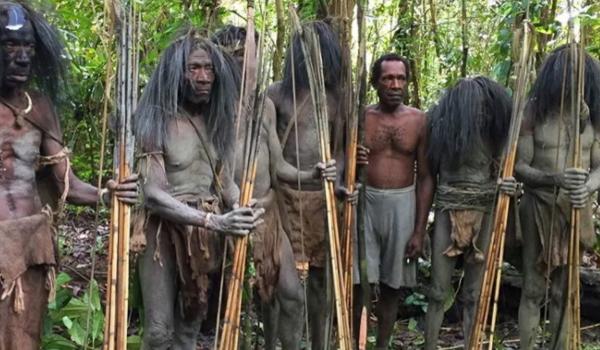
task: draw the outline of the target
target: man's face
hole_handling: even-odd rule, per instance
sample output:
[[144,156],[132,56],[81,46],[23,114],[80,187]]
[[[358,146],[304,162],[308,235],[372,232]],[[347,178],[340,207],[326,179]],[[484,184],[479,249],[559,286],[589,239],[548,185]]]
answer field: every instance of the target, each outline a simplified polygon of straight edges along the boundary
[[15,30],[8,29],[5,21],[0,20],[0,50],[2,58],[3,67],[2,78],[2,86],[10,88],[18,88],[23,86],[29,81],[31,74],[31,64],[32,60],[35,55],[35,40],[33,28],[30,21],[26,20],[24,24],[19,28]]
[[212,61],[208,53],[204,50],[199,48],[192,51],[187,60],[186,75],[187,82],[188,82],[185,96],[186,100],[194,104],[202,104],[209,103],[212,86],[215,80],[215,76]]
[[407,84],[406,69],[402,61],[383,61],[381,67],[381,74],[377,82],[377,91],[380,102],[385,105],[393,107],[400,105],[403,101],[405,89]]

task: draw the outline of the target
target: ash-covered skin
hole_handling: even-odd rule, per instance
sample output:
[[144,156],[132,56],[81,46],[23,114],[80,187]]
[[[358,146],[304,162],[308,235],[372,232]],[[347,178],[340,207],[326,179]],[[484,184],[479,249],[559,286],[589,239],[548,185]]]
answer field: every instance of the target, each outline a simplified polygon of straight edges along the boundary
[[[236,208],[224,214],[210,214],[186,204],[182,200],[219,196],[218,190],[226,208],[234,208],[239,197],[239,190],[233,181],[231,168],[234,140],[235,108],[237,99],[234,73],[218,48],[199,36],[195,30],[190,29],[166,49],[143,94],[135,118],[135,133],[141,144],[143,153],[151,154],[141,164],[144,181],[145,206],[154,215],[159,216],[167,226],[171,223],[198,226],[220,233],[244,235],[261,223],[261,217],[265,210],[250,207]],[[186,317],[178,306],[180,302],[180,287],[174,247],[163,239],[158,247],[152,240],[140,260],[140,277],[144,293],[145,319],[144,349],[190,349],[195,346],[203,315],[199,313]],[[154,258],[155,249],[160,249],[161,261]],[[148,227],[146,232],[156,232],[157,227]],[[159,124],[165,129],[156,129]],[[217,179],[215,172],[221,172]]]
[[[315,111],[310,94],[309,84],[299,37],[295,35],[286,53],[283,80],[272,84],[268,90],[268,96],[273,101],[275,108],[277,133],[281,141],[287,129],[293,121],[295,110],[297,115],[297,128],[291,128],[286,140],[281,142],[283,157],[290,164],[296,165],[299,159],[299,170],[306,171],[313,171],[315,167],[321,160],[315,116]],[[325,76],[327,107],[330,129],[335,125],[335,121],[342,117],[338,114],[339,93],[338,88],[341,75],[341,51],[337,35],[328,24],[322,21],[316,21],[303,24],[311,27],[316,33],[319,39]],[[326,288],[324,269],[310,266],[309,270],[307,294],[308,314],[312,345],[312,349],[322,349],[325,343],[326,315],[329,311]],[[278,180],[293,189],[299,190],[296,176],[287,177],[278,172]],[[316,180],[312,183],[304,183],[300,186],[302,191],[322,191],[322,182]],[[296,103],[295,109],[293,91],[295,91]],[[298,147],[296,147],[296,131],[298,136]],[[326,244],[322,249],[326,250]]]
[[[279,256],[280,265],[278,282],[273,300],[268,303],[263,303],[263,321],[265,325],[265,349],[275,349],[278,337],[284,349],[299,349],[303,327],[304,295],[295,266],[295,262],[291,246],[288,237],[283,236]],[[299,179],[304,184],[316,184],[323,177],[335,182],[336,169],[334,160],[327,167],[318,162],[311,170],[299,171],[284,159],[276,127],[276,114],[275,107],[270,98],[266,96],[257,159],[257,167],[254,188],[254,197],[258,199],[257,207],[269,206],[269,203],[262,203],[262,198],[267,199],[269,192],[275,188],[274,183],[275,179],[288,182],[295,182]],[[244,45],[246,38],[246,29],[241,27],[226,26],[213,35],[212,40],[232,55],[238,69],[242,68],[244,57]],[[244,142],[247,131],[242,120],[238,130],[235,177],[236,183],[241,183],[244,167]],[[278,230],[276,226],[272,229]]]
[[[380,189],[398,189],[416,185],[416,213],[413,233],[396,233],[411,235],[404,252],[407,259],[414,261],[421,255],[425,232],[427,215],[432,201],[434,185],[434,179],[430,171],[427,155],[427,119],[425,114],[421,111],[403,104],[403,98],[406,92],[410,71],[406,60],[394,54],[386,54],[374,62],[371,73],[371,84],[377,91],[379,99],[378,103],[367,107],[365,113],[365,144],[358,147],[357,164],[367,166],[367,185]],[[376,345],[377,350],[387,348],[396,318],[396,314],[401,290],[380,283],[381,295],[376,312],[378,316],[378,331]],[[358,285],[355,289],[356,301],[361,300],[361,291]],[[355,314],[355,330],[358,330],[359,314]],[[360,310],[357,304],[354,310]],[[389,169],[396,169],[392,173]]]
[[[477,77],[462,79],[447,90],[438,103],[429,113],[430,120],[429,157],[438,184],[453,187],[468,186],[474,188],[495,188],[498,175],[500,157],[507,138],[512,109],[512,101],[506,89],[495,82],[485,77]],[[434,231],[432,239],[432,273],[428,299],[429,304],[426,317],[425,349],[436,349],[440,330],[444,316],[444,306],[448,293],[451,293],[451,278],[459,257],[449,257],[444,253],[453,243],[451,239],[452,225],[449,211],[438,208],[435,213]],[[464,277],[462,287],[463,305],[463,325],[464,343],[468,344],[474,313],[478,301],[484,264],[472,258],[464,258]],[[481,227],[477,233],[476,246],[485,256],[489,243],[492,221],[492,206],[488,208],[482,208],[483,216]]]
[[[42,88],[46,87],[50,96],[54,96],[59,86],[63,69],[61,65],[62,58],[56,56],[62,53],[60,43],[54,31],[39,14],[21,4],[5,2],[0,5],[0,37],[2,72],[0,90],[0,96],[4,102],[0,106],[0,181],[2,185],[0,189],[0,219],[18,218],[40,212],[41,204],[35,182],[38,156],[58,154],[64,147],[57,141],[62,139],[62,131],[51,100],[42,93],[33,91],[27,88],[30,80],[36,80]],[[81,181],[70,171],[67,201],[74,204],[94,205],[98,202],[99,189]],[[137,176],[133,176],[120,185],[111,180],[107,185],[112,190],[116,190],[118,198],[128,203],[134,203],[137,198],[136,182]],[[66,168],[66,160],[52,166],[52,173],[60,191],[64,190],[64,176]],[[21,124],[16,121],[15,113],[8,105],[18,110],[25,110],[28,104],[25,94],[26,90],[31,98],[32,111],[25,117],[32,122],[26,120]],[[37,55],[47,54],[44,64]]]
[[[53,156],[63,152],[62,132],[54,104],[62,86],[64,76],[63,47],[56,32],[43,17],[25,4],[10,2],[0,2],[0,221],[25,218],[42,212],[42,204],[36,182],[36,174],[41,156]],[[100,200],[100,190],[76,177],[68,165],[68,160],[64,157],[48,166],[53,180],[61,193],[66,189],[65,182],[69,183],[66,201],[73,204],[94,205]],[[0,347],[4,346],[3,340],[9,339],[38,349],[43,317],[31,313],[45,312],[45,306],[37,310],[29,310],[25,304],[25,312],[0,316],[9,325],[8,334],[0,333]],[[120,201],[131,204],[137,201],[137,176],[133,175],[120,183],[110,180],[106,185],[109,190],[108,197],[112,191]],[[48,293],[46,281],[38,280],[24,287],[26,294],[34,288]],[[45,270],[46,264],[28,268],[23,274],[24,280],[28,280],[32,273],[39,273]],[[27,331],[13,325],[29,323]],[[40,91],[29,88],[32,81]],[[39,324],[23,320],[40,320]],[[22,232],[25,236],[31,232]],[[0,282],[0,293],[3,287]]]
[[[526,114],[522,124],[518,147],[518,157],[515,169],[517,176],[525,185],[525,195],[521,203],[520,209],[523,234],[523,266],[524,282],[519,311],[519,327],[521,343],[521,349],[533,349],[540,320],[540,306],[544,298],[546,285],[546,269],[539,259],[542,247],[534,218],[534,204],[527,192],[546,190],[552,192],[557,189],[566,194],[573,207],[585,207],[588,203],[591,195],[597,191],[600,186],[600,64],[587,53],[585,59],[585,90],[583,98],[580,141],[582,168],[572,168],[572,149],[573,117],[571,113],[571,100],[569,96],[571,89],[572,59],[569,45],[554,50],[546,59],[532,88],[526,108]],[[552,270],[550,276],[550,303],[549,307],[551,343],[564,344],[566,328],[560,321],[565,297],[567,273],[567,266],[558,266]],[[566,68],[567,81],[563,84],[562,78]],[[561,113],[561,101],[565,102]],[[545,232],[543,236],[548,237],[550,232]],[[566,95],[562,98],[563,88]]]

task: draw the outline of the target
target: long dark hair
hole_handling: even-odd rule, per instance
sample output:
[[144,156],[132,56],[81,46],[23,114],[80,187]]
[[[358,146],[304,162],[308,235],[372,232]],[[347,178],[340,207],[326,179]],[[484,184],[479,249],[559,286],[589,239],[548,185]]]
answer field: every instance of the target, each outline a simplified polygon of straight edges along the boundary
[[[35,49],[36,53],[32,60],[32,81],[43,93],[47,95],[56,103],[65,85],[66,73],[66,53],[62,42],[56,30],[48,23],[44,17],[28,5],[22,2],[0,1],[0,15],[4,20],[9,18],[8,10],[12,8],[18,11],[23,11],[26,20],[29,20],[33,28],[35,41]],[[0,63],[0,72],[4,69],[2,61]],[[3,25],[0,30],[7,30]]]
[[442,159],[447,160],[453,164],[460,164],[462,157],[469,152],[483,140],[488,140],[500,150],[503,146],[508,134],[512,109],[512,103],[511,98],[505,88],[487,77],[477,76],[478,77],[460,79],[457,83],[446,91],[438,103],[429,112],[430,133],[428,153],[432,167],[437,168]]
[[205,120],[209,137],[219,156],[224,157],[228,154],[233,144],[235,117],[235,108],[237,97],[237,88],[231,64],[227,62],[220,50],[208,40],[201,38],[196,29],[188,29],[185,33],[172,43],[162,54],[158,65],[154,71],[140,99],[134,118],[134,131],[137,139],[146,150],[160,150],[165,145],[169,120],[180,117],[182,113],[180,106],[183,101],[185,87],[187,83],[185,73],[188,56],[196,49],[203,49],[208,53],[212,61],[215,77],[211,90],[209,111]]
[[[527,106],[527,113],[532,116],[537,123],[542,123],[551,112],[559,111],[563,94],[563,80],[564,82],[564,98],[565,108],[569,107],[571,99],[571,84],[573,67],[572,48],[570,45],[563,45],[553,51],[547,56],[533,85],[529,94]],[[591,121],[595,128],[600,128],[600,63],[585,51],[584,86],[584,94],[583,99],[589,108]],[[575,49],[580,52],[579,48]]]
[[[337,91],[342,74],[341,69],[341,50],[338,37],[330,25],[323,21],[314,21],[303,24],[304,28],[310,28],[315,31],[319,39],[323,68],[326,89]],[[304,57],[301,46],[300,38],[298,33],[293,36],[292,43],[286,52],[282,85],[282,90],[285,95],[290,96],[294,87],[292,76],[292,71],[294,76],[296,90],[309,89],[309,82]],[[292,67],[292,54],[294,63]]]

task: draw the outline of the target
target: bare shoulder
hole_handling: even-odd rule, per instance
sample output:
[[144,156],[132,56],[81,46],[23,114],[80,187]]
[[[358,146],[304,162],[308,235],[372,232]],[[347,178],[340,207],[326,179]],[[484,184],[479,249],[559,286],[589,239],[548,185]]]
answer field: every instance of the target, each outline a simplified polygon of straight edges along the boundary
[[32,101],[33,112],[28,115],[32,123],[43,131],[51,134],[53,137],[61,139],[62,138],[62,134],[58,117],[55,111],[55,107],[49,97],[37,91],[33,90],[34,91],[27,91]]
[[276,115],[276,111],[274,103],[269,96],[266,96],[264,101],[263,118],[263,124],[267,125],[271,125],[271,123],[275,123]]

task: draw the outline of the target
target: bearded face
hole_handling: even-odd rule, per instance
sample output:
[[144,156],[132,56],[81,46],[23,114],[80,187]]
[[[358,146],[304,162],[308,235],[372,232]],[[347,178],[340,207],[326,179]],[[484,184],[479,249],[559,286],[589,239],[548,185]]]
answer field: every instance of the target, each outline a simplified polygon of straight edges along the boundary
[[0,8],[0,54],[2,61],[1,84],[2,88],[14,89],[23,87],[30,80],[32,67],[32,61],[35,55],[35,48],[36,44],[33,27],[31,23],[27,18],[24,10],[20,5],[14,4],[10,4]]

